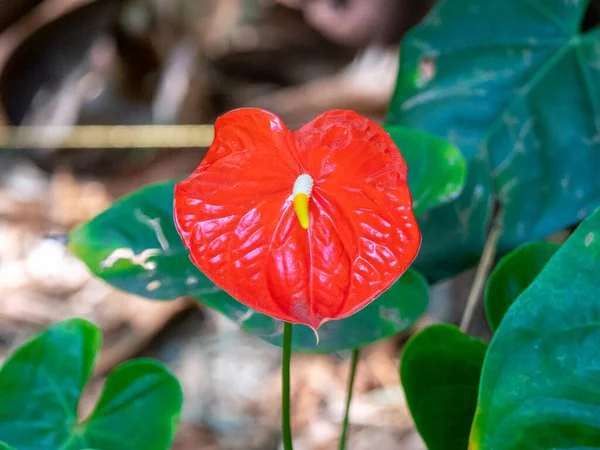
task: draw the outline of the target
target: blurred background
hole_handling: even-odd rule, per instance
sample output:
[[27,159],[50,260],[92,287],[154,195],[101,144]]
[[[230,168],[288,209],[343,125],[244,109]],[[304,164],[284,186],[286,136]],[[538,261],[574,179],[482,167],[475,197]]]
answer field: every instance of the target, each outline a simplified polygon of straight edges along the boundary
[[[327,109],[348,108],[382,122],[395,84],[401,36],[427,13],[431,0],[3,0],[0,9],[0,127],[12,125],[143,125],[210,124],[225,111],[242,106],[261,106],[279,115],[293,129]],[[207,148],[75,149],[52,148],[63,137],[50,133],[38,137],[48,149],[0,149],[0,361],[26,338],[57,321],[74,316],[90,319],[104,330],[104,345],[96,373],[81,405],[83,415],[93,405],[107,371],[134,356],[152,356],[165,362],[182,383],[185,399],[182,423],[173,448],[180,450],[274,450],[279,448],[280,350],[242,332],[228,320],[188,299],[165,303],[151,302],[115,290],[91,276],[84,265],[67,251],[59,238],[108,207],[113,200],[146,184],[188,174],[201,162]],[[376,343],[363,351],[357,372],[348,449],[424,449],[407,410],[397,373],[399,350],[407,335]],[[296,449],[336,449],[343,412],[349,357],[348,353],[325,355],[297,355],[292,360],[292,415]],[[434,303],[427,320],[454,320],[463,308],[459,301],[448,303],[448,297],[465,297],[443,285],[435,292],[446,302]]]

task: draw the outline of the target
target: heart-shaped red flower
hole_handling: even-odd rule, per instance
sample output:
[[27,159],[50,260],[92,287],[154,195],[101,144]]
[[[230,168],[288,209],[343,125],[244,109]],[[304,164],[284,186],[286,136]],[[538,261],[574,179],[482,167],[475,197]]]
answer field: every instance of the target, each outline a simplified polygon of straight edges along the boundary
[[421,238],[412,210],[412,200],[407,184],[407,168],[402,156],[388,134],[378,125],[352,111],[337,110],[324,113],[297,131],[288,130],[277,116],[258,108],[237,109],[220,117],[215,124],[215,138],[205,158],[193,174],[175,186],[175,223],[195,265],[218,286],[242,303],[257,311],[288,322],[305,324],[316,330],[324,321],[344,318],[360,310],[384,291],[405,271],[417,255]]

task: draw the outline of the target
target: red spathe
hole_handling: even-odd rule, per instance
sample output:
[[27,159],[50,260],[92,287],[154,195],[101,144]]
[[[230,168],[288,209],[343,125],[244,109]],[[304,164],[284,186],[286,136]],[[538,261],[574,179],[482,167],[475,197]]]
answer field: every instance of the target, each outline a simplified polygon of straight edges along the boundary
[[[195,265],[218,286],[242,303],[255,310],[280,320],[308,325],[316,330],[325,321],[344,318],[360,310],[384,291],[405,272],[418,253],[421,236],[412,211],[412,200],[407,184],[407,167],[399,151],[388,134],[378,125],[352,111],[335,110],[324,113],[297,131],[288,130],[278,117],[264,110],[249,108],[230,111],[215,122],[215,138],[205,158],[195,172],[175,186],[175,223]],[[297,177],[305,173],[313,177],[314,185],[309,202],[310,227],[302,229],[294,210],[292,190]]]

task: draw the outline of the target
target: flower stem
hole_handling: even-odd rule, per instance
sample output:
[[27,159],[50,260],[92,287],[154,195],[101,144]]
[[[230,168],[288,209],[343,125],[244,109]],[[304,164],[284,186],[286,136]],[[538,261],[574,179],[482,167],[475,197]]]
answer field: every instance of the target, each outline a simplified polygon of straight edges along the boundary
[[282,367],[282,435],[284,447],[284,450],[293,450],[292,439],[290,416],[290,369],[291,353],[292,331],[292,324],[284,321],[283,344]]
[[345,413],[340,441],[339,450],[345,450],[346,444],[347,429],[349,422],[349,413],[352,397],[354,383],[356,372],[357,364],[359,359],[360,353],[359,349],[355,349],[352,353],[350,372],[347,393]]

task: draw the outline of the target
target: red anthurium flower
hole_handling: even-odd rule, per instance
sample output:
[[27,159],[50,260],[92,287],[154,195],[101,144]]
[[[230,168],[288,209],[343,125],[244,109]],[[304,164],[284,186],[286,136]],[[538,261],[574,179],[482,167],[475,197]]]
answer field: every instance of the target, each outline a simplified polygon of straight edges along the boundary
[[257,311],[281,320],[308,325],[315,330],[327,320],[344,318],[360,310],[384,291],[408,268],[418,252],[421,238],[412,210],[412,200],[407,184],[407,168],[402,156],[388,134],[377,124],[351,111],[337,110],[324,113],[297,131],[288,130],[278,117],[260,109],[237,109],[220,117],[215,124],[215,138],[204,160],[192,175],[177,184],[175,190],[175,223],[194,263],[218,286],[242,303]]

